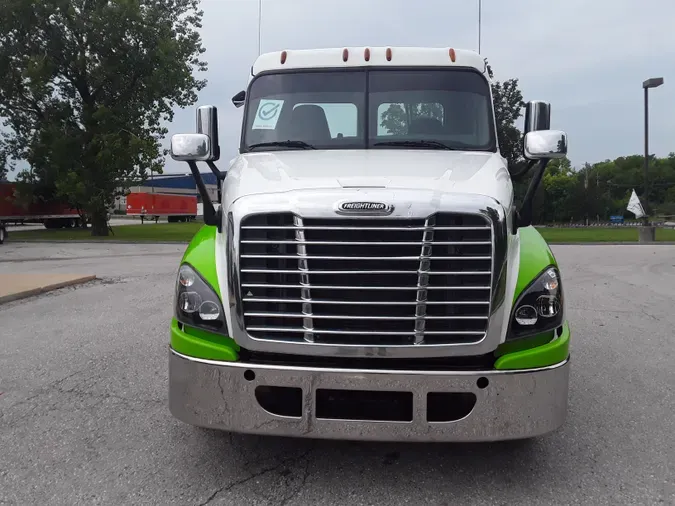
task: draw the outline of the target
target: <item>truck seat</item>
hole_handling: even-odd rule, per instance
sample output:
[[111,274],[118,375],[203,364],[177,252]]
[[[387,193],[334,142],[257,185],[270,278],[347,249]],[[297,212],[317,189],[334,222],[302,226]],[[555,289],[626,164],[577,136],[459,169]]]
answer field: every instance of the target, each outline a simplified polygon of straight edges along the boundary
[[445,133],[443,125],[439,120],[429,117],[421,117],[411,121],[409,129],[409,134],[424,134],[441,135]]
[[291,121],[291,139],[294,140],[329,142],[332,138],[326,117],[323,108],[317,105],[309,104],[302,104],[293,109]]

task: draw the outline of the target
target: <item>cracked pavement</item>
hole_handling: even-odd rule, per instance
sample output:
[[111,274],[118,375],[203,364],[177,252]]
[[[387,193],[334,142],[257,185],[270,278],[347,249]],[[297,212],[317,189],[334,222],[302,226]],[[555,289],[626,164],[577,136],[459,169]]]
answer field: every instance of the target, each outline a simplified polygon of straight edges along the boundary
[[529,442],[461,445],[370,443],[245,436],[193,428],[173,419],[167,409],[167,343],[174,278],[184,246],[97,244],[4,244],[0,272],[95,272],[102,280],[0,306],[0,505],[154,504],[163,505],[366,505],[621,504],[675,504],[675,339],[671,330],[675,325],[675,246],[553,246],[561,265],[573,337],[570,406],[567,422],[559,432]]

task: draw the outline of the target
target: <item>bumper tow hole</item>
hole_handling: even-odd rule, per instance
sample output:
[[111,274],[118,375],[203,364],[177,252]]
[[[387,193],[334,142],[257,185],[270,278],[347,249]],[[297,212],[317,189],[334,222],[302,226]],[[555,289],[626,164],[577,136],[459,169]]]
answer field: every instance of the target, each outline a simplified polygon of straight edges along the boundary
[[255,388],[255,397],[261,407],[268,412],[274,415],[289,417],[302,417],[302,389],[294,387],[283,387],[262,385]]
[[256,380],[255,379],[255,372],[252,370],[249,369],[244,372],[244,376],[245,380],[250,381]]
[[477,381],[477,385],[479,389],[485,389],[489,385],[489,381],[488,378],[484,377],[480,377]]
[[427,395],[427,422],[450,422],[459,420],[469,415],[475,406],[477,399],[475,394],[468,392],[458,393],[436,392],[429,392]]

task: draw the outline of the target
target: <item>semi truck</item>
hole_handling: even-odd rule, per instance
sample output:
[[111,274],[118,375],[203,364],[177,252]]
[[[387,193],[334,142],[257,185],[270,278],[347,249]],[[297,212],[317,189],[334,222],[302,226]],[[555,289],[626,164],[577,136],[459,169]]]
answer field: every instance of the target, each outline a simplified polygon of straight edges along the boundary
[[[352,47],[274,51],[257,57],[246,89],[231,98],[235,106],[244,108],[238,154],[222,173],[215,163],[220,157],[216,106],[198,107],[196,132],[172,136],[171,156],[188,164],[204,199],[204,224],[187,247],[177,269],[168,351],[169,409],[175,418],[194,426],[233,432],[298,437],[393,441],[484,441],[528,439],[555,431],[565,423],[568,404],[571,329],[566,316],[561,272],[551,249],[532,225],[532,200],[549,161],[567,156],[567,134],[550,128],[550,103],[534,99],[526,103],[523,147],[526,169],[511,168],[500,151],[487,61],[475,51],[450,48],[400,47]],[[197,165],[203,161],[223,182],[219,207],[208,198]],[[529,185],[523,200],[516,206],[513,179],[530,175]]]

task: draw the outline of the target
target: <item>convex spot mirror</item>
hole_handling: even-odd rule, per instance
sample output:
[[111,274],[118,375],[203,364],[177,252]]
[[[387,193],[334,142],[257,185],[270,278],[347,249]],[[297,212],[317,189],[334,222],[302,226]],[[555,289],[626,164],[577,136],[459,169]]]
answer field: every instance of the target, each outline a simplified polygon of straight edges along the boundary
[[551,159],[557,159],[564,158],[567,154],[567,137],[565,131],[555,130],[538,130],[529,132],[525,135],[524,142],[524,154],[525,158],[530,160]]
[[181,161],[208,161],[212,159],[210,136],[204,134],[193,133],[195,134],[176,134],[171,137],[171,156],[174,160]]

